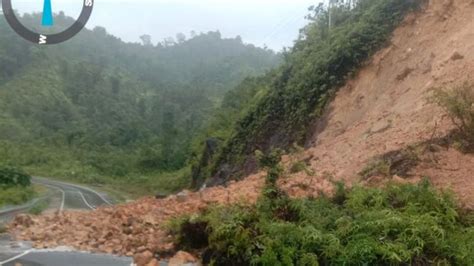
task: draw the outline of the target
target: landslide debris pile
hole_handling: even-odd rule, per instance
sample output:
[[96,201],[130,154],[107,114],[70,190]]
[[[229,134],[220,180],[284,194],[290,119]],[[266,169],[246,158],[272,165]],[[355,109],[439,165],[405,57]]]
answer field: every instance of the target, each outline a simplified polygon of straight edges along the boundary
[[219,187],[209,188],[200,192],[192,192],[184,191],[179,194],[163,199],[145,198],[132,203],[118,206],[100,208],[92,212],[67,212],[36,216],[21,215],[17,217],[11,225],[11,230],[19,239],[34,241],[34,248],[50,248],[60,246],[67,246],[76,248],[80,250],[141,257],[147,257],[147,254],[168,253],[174,249],[171,238],[166,233],[166,223],[172,218],[191,213],[196,213],[212,204],[230,204],[240,202],[255,203],[263,184],[263,179],[257,175],[248,178],[244,183],[231,183],[227,188]]

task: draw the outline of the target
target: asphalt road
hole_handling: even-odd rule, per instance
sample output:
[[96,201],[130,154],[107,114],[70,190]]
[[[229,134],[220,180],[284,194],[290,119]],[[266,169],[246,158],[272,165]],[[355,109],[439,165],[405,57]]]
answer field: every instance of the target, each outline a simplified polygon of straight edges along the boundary
[[[94,254],[71,251],[72,250],[40,250],[32,249],[30,243],[26,242],[22,242],[12,241],[7,234],[0,235],[0,265],[11,266],[17,265],[30,266],[70,266],[92,266],[96,265],[101,266],[115,265],[120,266],[127,266],[132,265],[132,259],[127,257],[120,257],[102,254]],[[48,187],[52,191],[46,196],[49,200],[50,204],[50,209],[63,211],[64,210],[92,210],[98,207],[111,204],[105,195],[83,186],[41,178],[34,178],[31,182]],[[6,220],[11,219],[14,215],[27,211],[39,201],[45,198],[40,198],[21,206],[12,207],[8,209],[0,210],[0,220]]]
[[31,182],[42,185],[58,191],[62,194],[61,205],[60,203],[59,210],[61,211],[64,209],[79,209],[92,210],[100,206],[107,205],[112,205],[105,195],[83,186],[42,178],[34,177]]

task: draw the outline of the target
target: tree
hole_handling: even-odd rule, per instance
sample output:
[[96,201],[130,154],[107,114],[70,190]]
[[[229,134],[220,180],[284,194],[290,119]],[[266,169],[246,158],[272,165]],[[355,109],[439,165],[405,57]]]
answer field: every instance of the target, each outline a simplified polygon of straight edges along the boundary
[[176,39],[178,43],[179,44],[184,43],[186,41],[186,37],[185,34],[181,33],[179,33],[176,35]]
[[152,37],[150,35],[146,34],[140,36],[140,40],[141,40],[143,45],[146,46],[152,46]]

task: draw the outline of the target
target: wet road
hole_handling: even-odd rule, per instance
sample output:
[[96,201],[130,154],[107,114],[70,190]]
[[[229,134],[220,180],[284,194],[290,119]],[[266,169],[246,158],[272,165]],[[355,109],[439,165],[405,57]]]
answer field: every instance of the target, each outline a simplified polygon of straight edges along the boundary
[[[76,266],[100,265],[101,266],[115,265],[119,266],[126,265],[132,265],[132,259],[127,257],[120,257],[102,254],[94,254],[78,252],[70,250],[40,250],[32,249],[28,242],[22,242],[12,241],[9,235],[5,234],[0,234],[0,265],[47,266],[63,266],[67,265]],[[27,204],[6,209],[0,211],[0,220],[9,220],[19,213],[26,212],[39,201],[47,198],[50,203],[49,209],[54,210],[92,210],[100,206],[112,205],[106,195],[83,186],[41,178],[34,177],[31,182],[50,188],[50,193],[46,196],[35,200]]]
[[62,195],[61,203],[58,210],[69,209],[79,209],[92,210],[100,206],[108,205],[112,205],[105,195],[83,186],[57,181],[52,180],[43,178],[36,177],[32,179],[33,183],[39,184],[50,188],[59,191]]

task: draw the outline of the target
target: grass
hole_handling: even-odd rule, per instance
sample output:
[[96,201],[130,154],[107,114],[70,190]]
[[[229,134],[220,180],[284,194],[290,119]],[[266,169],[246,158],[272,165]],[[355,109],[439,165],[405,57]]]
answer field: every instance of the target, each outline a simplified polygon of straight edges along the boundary
[[[0,161],[7,163],[18,165],[27,172],[35,176],[49,177],[68,182],[90,186],[109,193],[115,199],[119,201],[150,195],[172,193],[189,186],[188,178],[190,169],[186,168],[173,172],[147,171],[149,172],[130,171],[123,175],[116,175],[104,173],[100,173],[96,168],[90,166],[90,163],[79,161],[74,154],[74,150],[70,151],[57,148],[31,145],[13,145],[12,143],[0,142]],[[116,163],[108,162],[109,167],[118,169],[111,172],[120,172],[125,165],[118,161]],[[127,165],[127,168],[133,169]]]
[[28,212],[29,214],[38,215],[42,214],[44,210],[45,211],[48,208],[49,204],[49,200],[45,199],[47,200],[40,200],[32,207],[28,210]]
[[25,203],[33,199],[36,195],[36,194],[35,190],[31,187],[9,187],[5,188],[5,187],[1,188],[0,186],[0,207],[3,207],[9,205],[20,205]]
[[290,173],[292,174],[302,172],[307,170],[307,166],[305,162],[303,161],[298,161],[293,163],[290,168]]
[[[205,263],[213,265],[413,265],[474,265],[474,221],[468,213],[461,212],[450,194],[437,192],[426,180],[416,185],[398,185],[390,184],[383,188],[373,188],[355,187],[348,190],[342,187],[337,199],[324,197],[313,199],[290,199],[283,196],[273,201],[272,205],[265,204],[268,198],[263,197],[255,206],[237,205],[228,207],[214,206],[197,216],[181,218],[175,221],[171,231],[175,236],[177,248],[200,252]],[[287,215],[280,215],[283,209]],[[193,238],[196,241],[185,241]]]

